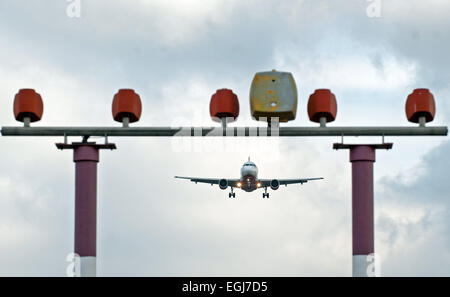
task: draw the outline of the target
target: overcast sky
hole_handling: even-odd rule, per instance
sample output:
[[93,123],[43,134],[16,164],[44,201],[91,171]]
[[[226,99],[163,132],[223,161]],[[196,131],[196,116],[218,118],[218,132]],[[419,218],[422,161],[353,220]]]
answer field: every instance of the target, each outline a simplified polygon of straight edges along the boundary
[[[436,100],[437,112],[433,125],[450,125],[450,3],[446,0],[381,0],[380,17],[369,17],[367,10],[371,2],[364,0],[233,1],[157,0],[121,1],[81,0],[81,16],[70,18],[67,13],[68,2],[64,0],[2,0],[0,4],[0,126],[20,125],[12,114],[13,98],[19,88],[33,88],[42,95],[45,104],[43,120],[33,125],[92,125],[120,126],[111,117],[112,96],[121,88],[134,88],[143,101],[143,116],[135,126],[218,125],[209,119],[209,99],[216,89],[230,88],[239,96],[241,109],[237,125],[259,125],[250,119],[248,96],[253,73],[275,69],[294,74],[299,94],[298,119],[285,125],[315,126],[306,117],[307,98],[316,88],[330,88],[338,100],[338,117],[332,125],[415,125],[406,121],[404,106],[407,95],[415,88],[429,87]],[[332,138],[284,138],[262,143],[256,139],[241,139],[239,148],[221,152],[205,140],[197,140],[197,151],[180,150],[180,143],[168,138],[110,138],[118,147],[117,151],[101,151],[98,181],[98,274],[102,276],[132,275],[161,276],[351,276],[351,169],[347,151],[332,151],[332,143],[340,140]],[[375,167],[375,249],[381,260],[381,274],[385,276],[450,275],[450,185],[448,176],[450,143],[447,137],[387,137],[395,144],[392,151],[378,151]],[[71,151],[58,151],[53,144],[62,138],[14,138],[0,137],[0,275],[65,275],[67,255],[73,251],[74,211],[74,168]],[[174,175],[236,178],[248,155],[258,165],[261,178],[286,178],[324,176],[325,180],[271,191],[270,199],[261,199],[262,191],[236,193],[237,199],[228,199],[228,190],[173,179]],[[381,142],[379,138],[346,138],[346,142]]]

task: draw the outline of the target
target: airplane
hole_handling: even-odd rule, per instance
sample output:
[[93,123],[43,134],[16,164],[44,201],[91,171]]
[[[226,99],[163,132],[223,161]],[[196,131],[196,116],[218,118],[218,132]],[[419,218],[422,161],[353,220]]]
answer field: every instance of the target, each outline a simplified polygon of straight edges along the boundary
[[218,184],[220,189],[225,190],[229,187],[231,188],[231,192],[229,194],[229,198],[236,198],[236,193],[232,190],[235,188],[239,188],[247,192],[251,192],[259,188],[264,188],[263,198],[269,198],[269,194],[267,191],[268,186],[273,190],[277,190],[280,185],[297,184],[302,184],[312,180],[318,180],[323,179],[323,177],[315,178],[284,179],[258,179],[258,169],[254,162],[250,161],[250,156],[247,162],[244,163],[241,169],[241,178],[237,179],[211,178],[201,178],[191,177],[175,176],[175,178],[186,179],[196,183]]

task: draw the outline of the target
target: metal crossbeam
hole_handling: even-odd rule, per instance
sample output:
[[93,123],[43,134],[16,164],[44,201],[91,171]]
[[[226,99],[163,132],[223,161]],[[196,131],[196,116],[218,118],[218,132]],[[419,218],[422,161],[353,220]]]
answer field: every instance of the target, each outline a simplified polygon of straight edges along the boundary
[[245,137],[258,136],[285,136],[295,137],[324,136],[446,136],[448,133],[448,128],[444,126],[428,127],[273,127],[268,129],[267,127],[228,127],[224,130],[220,127],[2,127],[1,132],[3,136],[99,136],[152,137],[191,136],[241,136]]

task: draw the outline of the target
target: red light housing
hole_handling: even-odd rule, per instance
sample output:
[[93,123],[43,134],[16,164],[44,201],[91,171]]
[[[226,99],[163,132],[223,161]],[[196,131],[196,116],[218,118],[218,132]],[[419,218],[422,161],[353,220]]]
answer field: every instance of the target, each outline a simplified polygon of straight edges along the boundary
[[436,108],[433,94],[427,89],[415,89],[407,98],[405,109],[407,118],[409,122],[419,123],[419,118],[424,117],[426,122],[430,122],[434,119]]
[[31,122],[35,122],[41,120],[43,113],[43,102],[41,96],[33,89],[20,89],[18,93],[15,95],[14,104],[14,116],[17,121],[24,122],[24,118],[29,118]]
[[130,89],[120,89],[113,99],[112,107],[112,111],[113,117],[115,121],[122,122],[124,117],[128,117],[130,122],[137,122],[140,118],[142,110],[142,106],[140,97],[134,90]]
[[233,122],[238,117],[239,113],[239,103],[237,95],[233,93],[231,89],[218,89],[216,93],[212,95],[210,103],[210,115],[214,121],[220,122],[222,118],[233,118]]
[[314,93],[310,95],[308,103],[308,114],[311,121],[320,123],[320,119],[324,117],[326,118],[326,122],[331,122],[335,120],[337,113],[337,104],[335,96],[329,89],[317,89]]

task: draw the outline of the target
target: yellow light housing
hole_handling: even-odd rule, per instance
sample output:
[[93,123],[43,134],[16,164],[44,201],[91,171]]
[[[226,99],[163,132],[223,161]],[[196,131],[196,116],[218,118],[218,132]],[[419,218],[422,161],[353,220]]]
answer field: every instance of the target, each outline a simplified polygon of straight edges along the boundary
[[239,181],[237,184],[237,187],[241,187],[242,185]]
[[258,182],[257,185],[257,187],[261,187],[261,183]]

